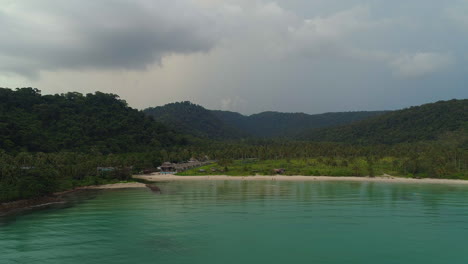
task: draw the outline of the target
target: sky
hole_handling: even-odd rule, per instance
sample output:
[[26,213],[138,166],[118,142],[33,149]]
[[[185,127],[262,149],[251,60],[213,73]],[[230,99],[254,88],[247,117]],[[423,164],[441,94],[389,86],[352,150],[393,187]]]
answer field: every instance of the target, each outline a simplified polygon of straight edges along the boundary
[[117,94],[131,106],[139,109],[187,100],[209,108],[235,111],[247,114],[269,111],[316,113],[367,110],[390,110],[442,100],[468,98],[468,0],[276,0],[99,0],[0,0],[0,87],[36,87],[46,94],[64,93],[72,91],[87,93],[99,91]]

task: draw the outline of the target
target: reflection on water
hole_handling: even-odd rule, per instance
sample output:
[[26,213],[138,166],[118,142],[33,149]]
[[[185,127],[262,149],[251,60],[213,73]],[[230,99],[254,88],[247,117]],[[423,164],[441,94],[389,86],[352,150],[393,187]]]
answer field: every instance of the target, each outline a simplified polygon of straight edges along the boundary
[[0,263],[246,263],[303,263],[467,263],[468,257],[464,249],[468,234],[468,187],[424,184],[401,184],[358,182],[295,182],[273,181],[262,182],[246,181],[199,181],[195,182],[170,182],[157,184],[163,192],[159,196],[146,189],[111,190],[78,194],[71,197],[66,205],[17,216],[0,227]]
[[[304,202],[347,201],[351,201],[358,200],[374,204],[396,204],[407,201],[421,203],[422,206],[427,206],[431,209],[436,209],[440,203],[448,202],[457,204],[457,200],[463,205],[468,197],[468,187],[464,186],[428,184],[404,184],[365,182],[328,182],[324,181],[310,182],[300,182],[274,181],[266,182],[244,181],[213,181],[208,183],[204,182],[191,182],[186,184],[174,183],[165,183],[162,188],[165,195],[177,195],[182,199],[192,200],[205,199],[220,201],[227,201],[231,200],[235,202],[252,200],[293,199]],[[456,200],[450,200],[454,197]]]

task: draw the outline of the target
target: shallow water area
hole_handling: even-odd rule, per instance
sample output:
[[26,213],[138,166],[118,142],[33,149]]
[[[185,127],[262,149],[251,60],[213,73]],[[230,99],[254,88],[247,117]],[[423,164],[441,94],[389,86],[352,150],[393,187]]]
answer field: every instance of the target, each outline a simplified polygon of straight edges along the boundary
[[0,224],[0,263],[286,263],[437,263],[468,263],[468,255],[464,247],[468,239],[468,186],[357,182],[213,181],[160,182],[161,194],[155,193],[145,188],[100,191],[61,208],[52,208],[19,215]]

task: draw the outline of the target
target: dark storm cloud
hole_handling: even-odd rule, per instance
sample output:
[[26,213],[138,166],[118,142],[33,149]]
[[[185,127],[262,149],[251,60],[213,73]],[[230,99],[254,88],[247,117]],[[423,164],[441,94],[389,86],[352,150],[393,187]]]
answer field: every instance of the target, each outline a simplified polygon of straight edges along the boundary
[[68,0],[0,0],[0,84],[9,87],[32,86],[40,88],[45,94],[69,91],[92,92],[98,90],[120,94],[133,106],[142,108],[183,100],[190,100],[214,109],[220,108],[250,113],[268,110],[315,112],[392,109],[444,99],[467,98],[468,40],[468,0],[398,0],[394,1],[376,0]]
[[126,1],[122,0],[84,1],[48,1],[5,1],[0,11],[0,70],[32,75],[36,74],[39,70],[103,68],[144,69],[147,65],[160,61],[163,56],[172,53],[189,53],[209,50],[215,44],[216,36],[208,15],[189,1]]

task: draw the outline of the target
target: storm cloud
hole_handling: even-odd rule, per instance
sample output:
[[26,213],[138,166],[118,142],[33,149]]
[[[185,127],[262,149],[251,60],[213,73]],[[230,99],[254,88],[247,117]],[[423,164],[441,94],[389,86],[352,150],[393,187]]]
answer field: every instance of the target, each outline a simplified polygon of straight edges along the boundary
[[207,51],[215,45],[216,35],[209,16],[189,1],[167,1],[163,0],[149,1],[104,0],[100,1],[63,1],[57,0],[23,1],[3,1],[0,10],[0,53],[1,58],[0,69],[29,75],[33,75],[42,70],[71,69],[109,69],[113,68],[136,69],[144,69],[147,65],[159,62],[163,56],[173,53],[187,53]]
[[314,112],[394,109],[438,100],[467,97],[468,41],[468,0],[437,1],[433,0],[395,1],[373,0],[180,0],[101,0],[62,1],[56,0],[0,0],[0,86],[35,86],[47,93],[71,91],[90,92],[98,90],[119,94],[133,106],[141,108],[163,104],[174,101],[189,100],[207,107],[252,113],[267,110]]

